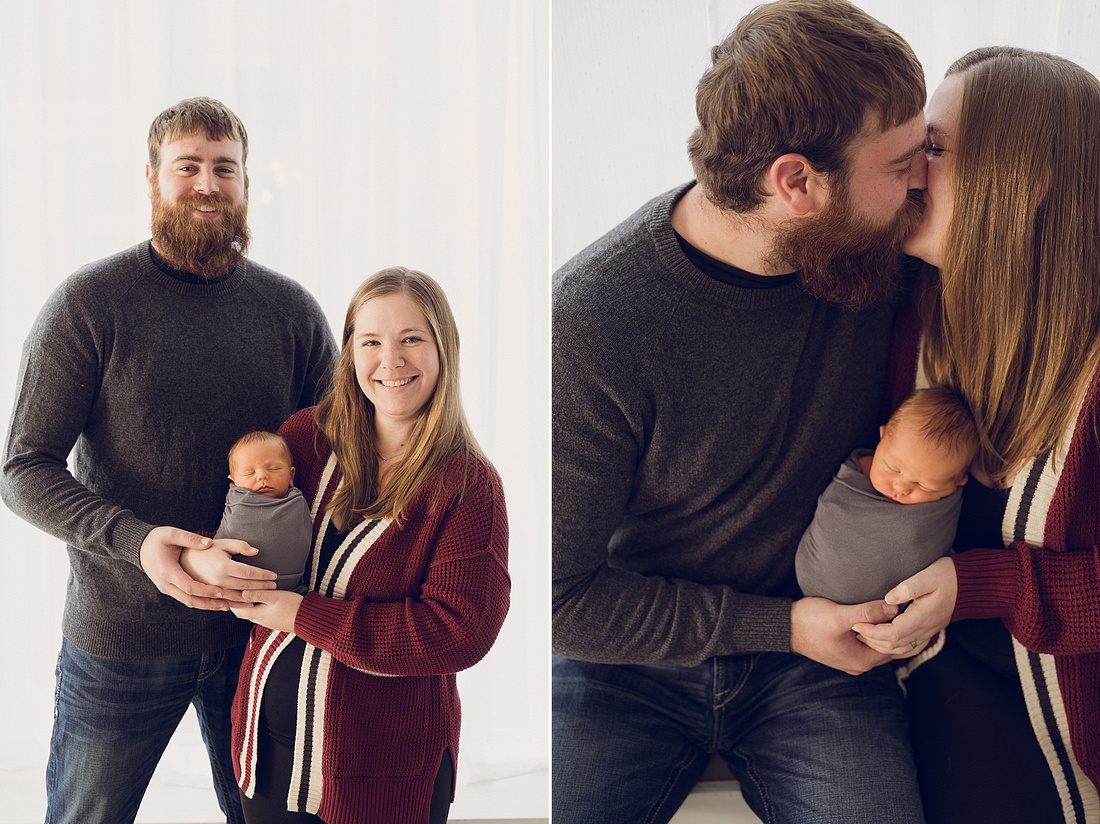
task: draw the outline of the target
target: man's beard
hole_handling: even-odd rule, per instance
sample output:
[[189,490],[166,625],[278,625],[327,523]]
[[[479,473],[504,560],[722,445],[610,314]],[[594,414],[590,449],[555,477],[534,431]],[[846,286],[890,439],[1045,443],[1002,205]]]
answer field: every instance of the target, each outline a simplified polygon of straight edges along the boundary
[[854,310],[866,309],[893,293],[899,285],[901,246],[904,239],[921,221],[924,208],[923,197],[919,191],[910,191],[902,208],[889,224],[878,226],[855,214],[845,181],[841,180],[835,187],[830,202],[818,216],[800,221],[776,242],[769,259],[773,262],[796,267],[802,287],[817,298]]
[[[163,200],[155,176],[153,180],[152,236],[156,250],[168,265],[177,270],[191,273],[210,281],[223,276],[241,261],[247,251],[250,235],[247,225],[247,196],[238,204],[216,195],[188,195],[173,205]],[[193,217],[191,212],[201,206],[213,207],[222,212],[217,219],[207,220]]]

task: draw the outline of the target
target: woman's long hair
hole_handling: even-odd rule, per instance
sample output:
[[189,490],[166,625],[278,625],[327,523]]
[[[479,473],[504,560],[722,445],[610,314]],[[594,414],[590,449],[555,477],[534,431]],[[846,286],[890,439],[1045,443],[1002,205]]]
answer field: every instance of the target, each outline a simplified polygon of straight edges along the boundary
[[[457,452],[477,448],[462,408],[459,385],[459,336],[452,312],[441,286],[423,272],[397,266],[376,272],[360,285],[349,304],[343,329],[341,350],[330,390],[314,411],[318,429],[331,446],[344,479],[328,508],[339,521],[348,527],[364,519],[389,516],[400,523],[405,506],[438,468]],[[420,306],[431,328],[439,353],[439,375],[435,391],[413,424],[403,460],[383,488],[379,488],[379,463],[374,407],[364,394],[356,378],[352,340],[356,315],[369,299],[392,294],[406,294]]]
[[962,72],[964,85],[958,131],[952,143],[954,206],[938,282],[930,278],[924,295],[925,369],[932,383],[954,385],[969,403],[983,440],[978,464],[998,487],[1006,485],[1027,460],[1053,447],[1071,426],[1100,354],[1100,154],[1094,144],[1100,132],[1100,83],[1082,67],[1056,56],[1013,48],[991,47],[969,53],[950,67],[948,76]]

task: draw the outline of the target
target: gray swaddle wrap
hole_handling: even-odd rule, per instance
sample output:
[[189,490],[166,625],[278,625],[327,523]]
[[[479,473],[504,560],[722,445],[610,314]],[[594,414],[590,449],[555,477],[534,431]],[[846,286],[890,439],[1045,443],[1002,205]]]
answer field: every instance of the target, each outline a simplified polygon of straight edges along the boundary
[[293,590],[298,588],[303,576],[312,541],[312,523],[308,505],[300,490],[292,486],[284,498],[274,498],[231,484],[226,499],[222,520],[214,537],[244,540],[260,551],[254,556],[235,555],[236,560],[272,571],[278,575],[277,589]]
[[795,560],[798,583],[805,595],[824,597],[841,604],[853,604],[880,599],[897,584],[951,551],[962,502],[962,486],[940,500],[918,504],[900,504],[884,496],[873,487],[859,465],[859,457],[874,455],[873,450],[857,449],[846,460],[819,499],[813,520],[801,539]]

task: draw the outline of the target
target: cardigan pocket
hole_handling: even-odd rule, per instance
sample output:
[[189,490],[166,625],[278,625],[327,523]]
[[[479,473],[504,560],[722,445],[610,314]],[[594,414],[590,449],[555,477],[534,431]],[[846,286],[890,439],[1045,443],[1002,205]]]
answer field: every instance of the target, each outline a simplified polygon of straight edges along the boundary
[[446,746],[456,751],[460,708],[454,676],[411,676],[396,678],[368,675],[342,668],[342,673],[333,673],[328,704],[332,716],[327,723],[330,747],[326,747],[330,768],[324,771],[336,778],[369,777],[409,777],[435,774],[440,754]]

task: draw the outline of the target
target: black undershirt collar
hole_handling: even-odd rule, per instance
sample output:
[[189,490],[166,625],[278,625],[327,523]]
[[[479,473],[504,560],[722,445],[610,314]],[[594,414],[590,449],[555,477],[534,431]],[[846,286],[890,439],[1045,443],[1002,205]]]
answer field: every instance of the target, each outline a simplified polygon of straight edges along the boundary
[[179,281],[194,284],[215,284],[227,279],[234,273],[236,266],[221,276],[213,279],[205,278],[197,274],[172,268],[158,253],[150,240],[149,245],[150,255],[155,265],[165,274]]
[[783,286],[797,279],[797,273],[792,273],[773,276],[763,276],[738,268],[712,257],[688,242],[677,232],[673,230],[681,249],[695,267],[711,278],[732,285],[744,288],[765,289]]

